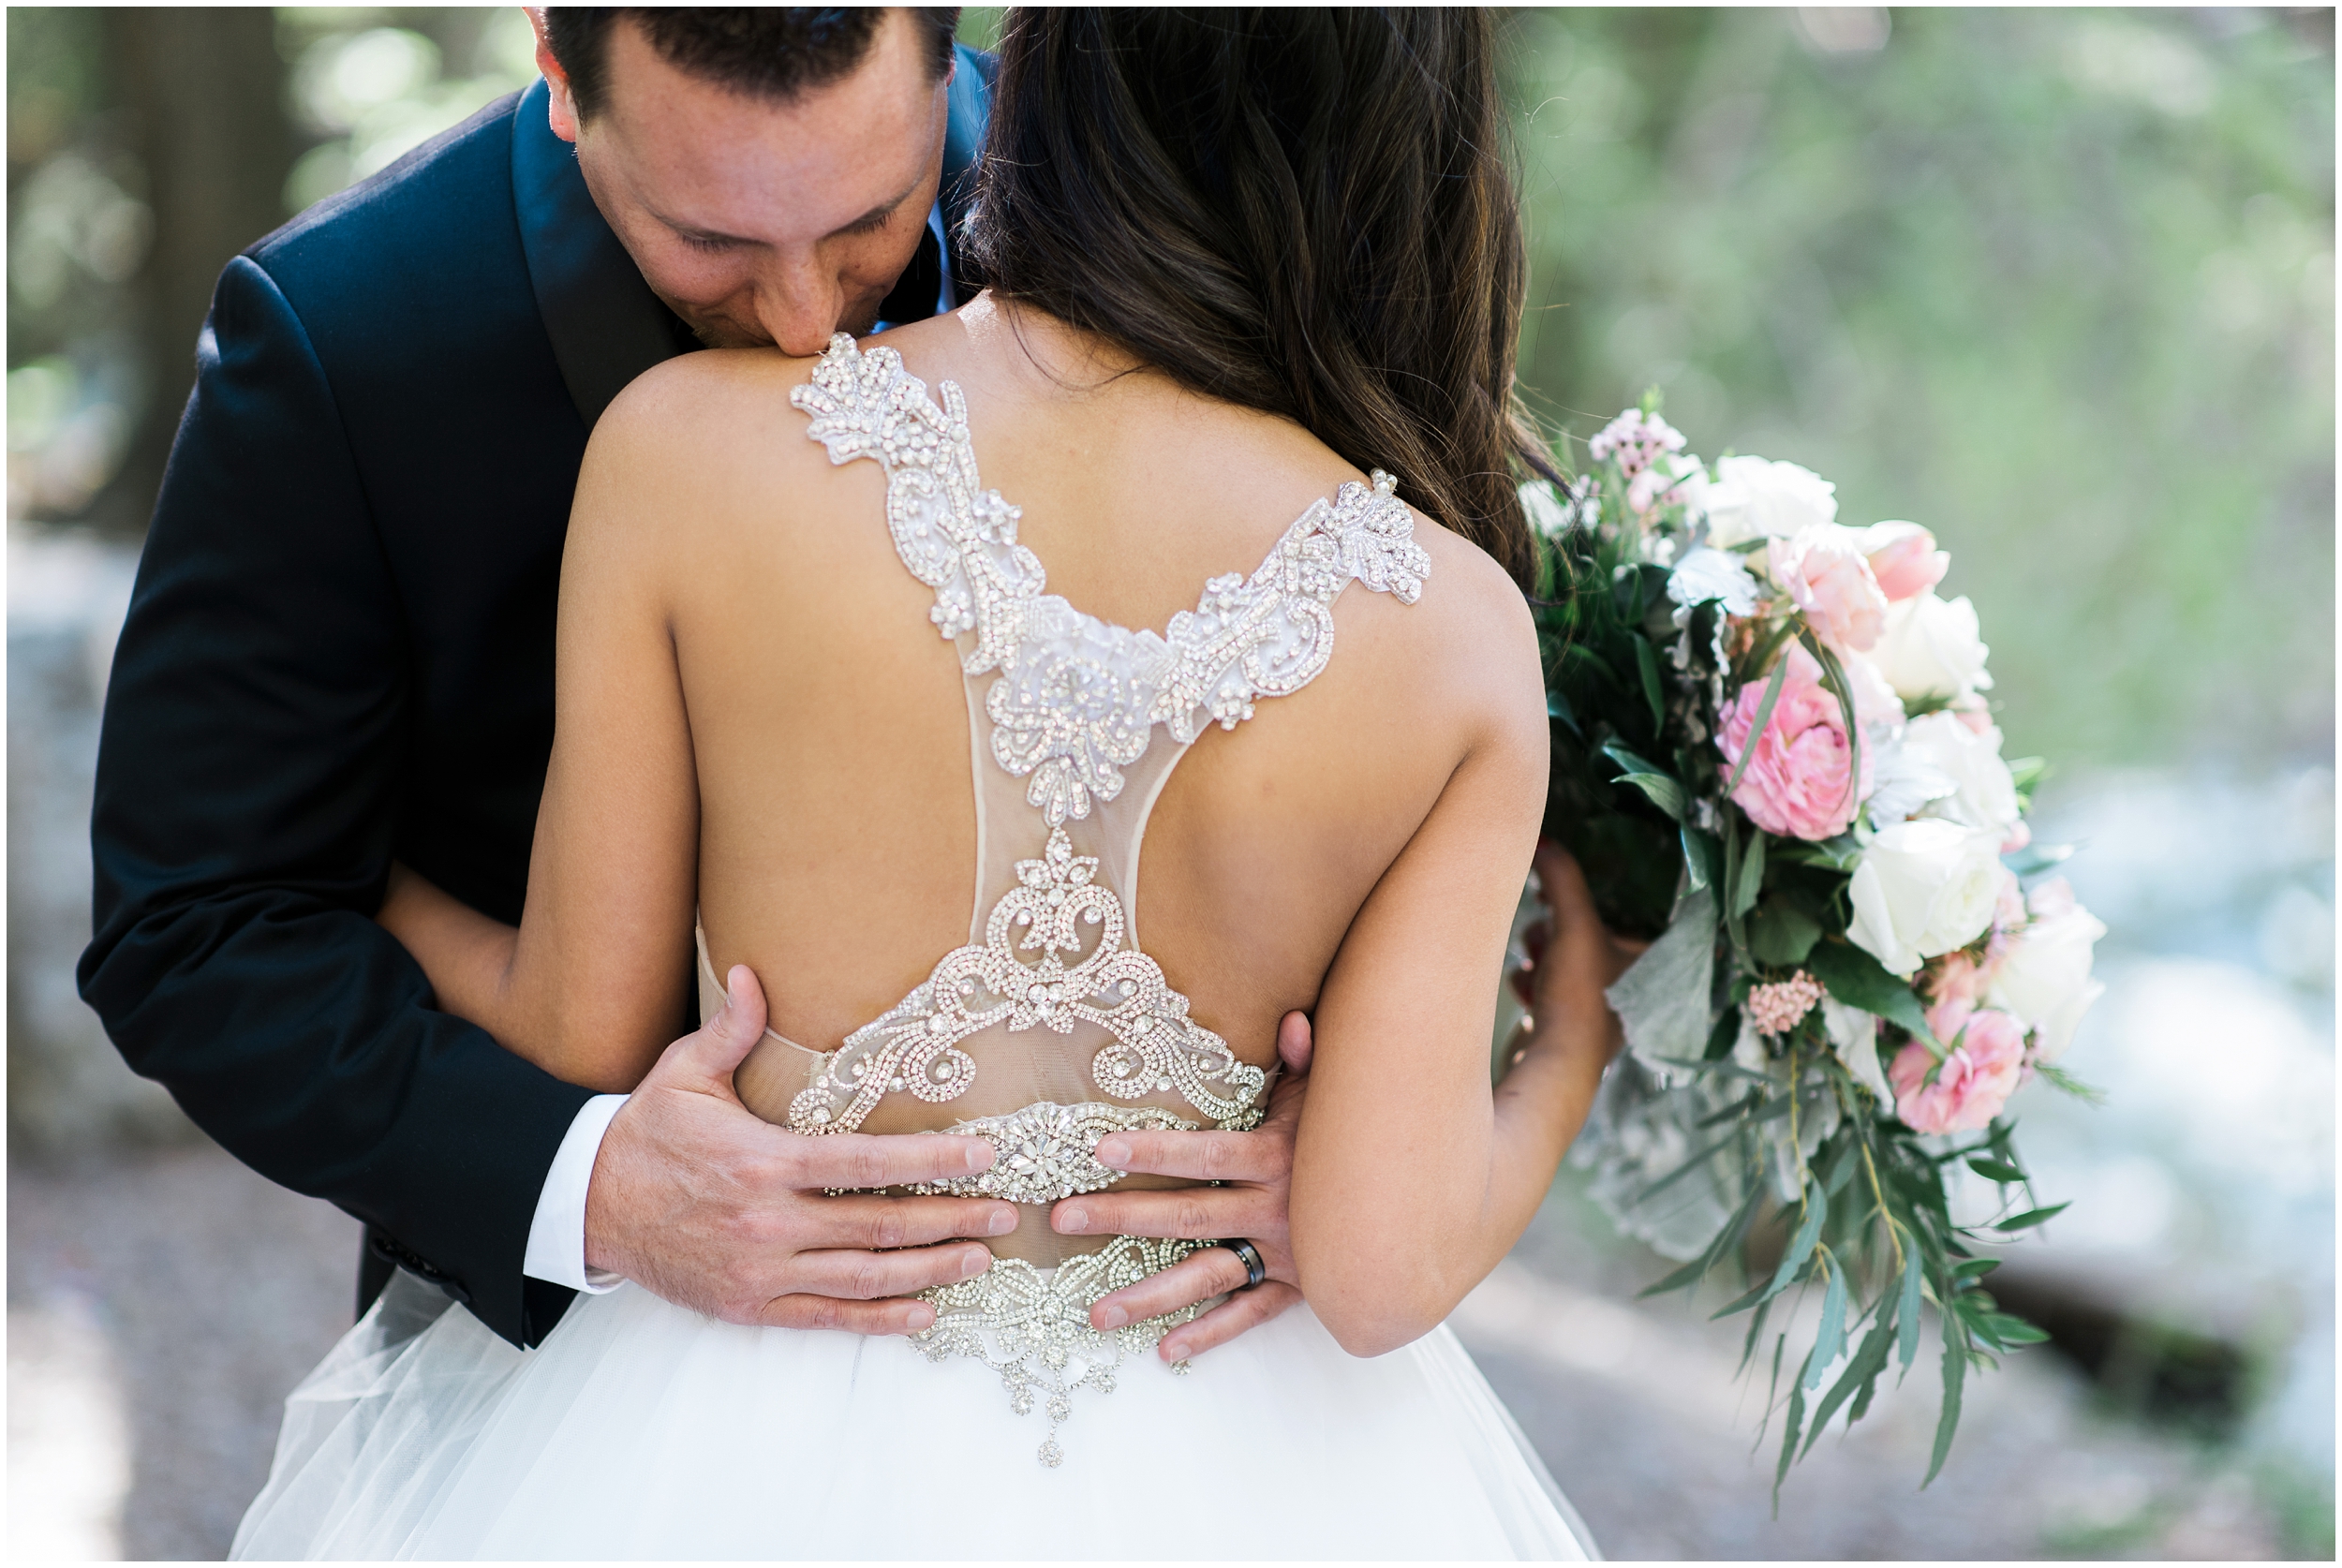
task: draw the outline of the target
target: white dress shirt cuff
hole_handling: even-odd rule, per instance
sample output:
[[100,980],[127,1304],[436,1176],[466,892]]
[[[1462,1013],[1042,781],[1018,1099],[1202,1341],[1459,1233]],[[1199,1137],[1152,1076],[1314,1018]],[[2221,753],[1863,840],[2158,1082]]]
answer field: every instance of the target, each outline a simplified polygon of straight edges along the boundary
[[590,1294],[604,1294],[625,1281],[623,1276],[586,1266],[585,1230],[587,1191],[600,1145],[615,1114],[629,1097],[617,1094],[594,1096],[579,1110],[557,1150],[541,1189],[527,1239],[524,1261],[524,1275]]

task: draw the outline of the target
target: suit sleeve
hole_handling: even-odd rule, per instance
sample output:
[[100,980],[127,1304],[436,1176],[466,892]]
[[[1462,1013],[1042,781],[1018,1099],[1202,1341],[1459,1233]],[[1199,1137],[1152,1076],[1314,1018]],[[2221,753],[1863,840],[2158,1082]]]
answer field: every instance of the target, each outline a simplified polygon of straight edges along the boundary
[[566,1130],[590,1092],[549,1077],[464,1021],[434,1010],[428,981],[400,945],[374,923],[393,848],[408,725],[409,652],[405,619],[331,391],[301,320],[259,265],[240,257],[223,273],[199,348],[198,381],[170,457],[107,691],[93,818],[95,937],[78,969],[82,991],[135,1072],[162,1082],[202,1130],[270,1179],[335,1204],[374,1229],[377,1250],[439,1284],[508,1341],[535,1343],[561,1313],[571,1293],[522,1276],[525,1247],[540,1189]]

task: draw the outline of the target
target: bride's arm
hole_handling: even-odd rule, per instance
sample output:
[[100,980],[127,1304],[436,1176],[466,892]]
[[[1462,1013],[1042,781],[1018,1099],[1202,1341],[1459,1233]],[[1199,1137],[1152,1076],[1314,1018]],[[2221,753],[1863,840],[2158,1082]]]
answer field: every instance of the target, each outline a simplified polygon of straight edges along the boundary
[[696,775],[669,615],[676,481],[671,456],[616,405],[601,421],[585,459],[563,556],[556,641],[556,735],[535,831],[523,922],[517,930],[469,909],[405,866],[395,868],[379,919],[422,964],[443,1009],[483,1026],[501,1044],[570,1082],[605,1090],[630,1090],[676,1032],[683,1015],[690,964],[699,822]]
[[[1339,1341],[1355,1354],[1382,1354],[1430,1330],[1488,1272],[1527,1227],[1588,1107],[1610,1049],[1597,993],[1592,1028],[1552,1021],[1530,1035],[1518,1063],[1491,1094],[1488,1060],[1504,950],[1536,841],[1549,774],[1543,693],[1534,631],[1516,592],[1508,606],[1490,597],[1472,688],[1454,694],[1470,717],[1464,753],[1434,806],[1359,912],[1334,960],[1315,1013],[1316,1056],[1297,1146],[1291,1194],[1292,1246],[1304,1296]],[[1602,962],[1557,937],[1548,966]]]

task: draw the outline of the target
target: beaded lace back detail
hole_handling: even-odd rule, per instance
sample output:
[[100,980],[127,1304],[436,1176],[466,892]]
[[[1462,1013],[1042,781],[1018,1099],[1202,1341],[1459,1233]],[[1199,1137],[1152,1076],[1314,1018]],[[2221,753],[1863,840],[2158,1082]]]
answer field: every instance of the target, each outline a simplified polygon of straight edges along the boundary
[[[1145,820],[1172,766],[1210,723],[1235,730],[1264,698],[1297,692],[1325,668],[1333,648],[1332,603],[1353,581],[1412,604],[1430,565],[1386,473],[1311,505],[1253,572],[1220,576],[1160,634],[1110,625],[1047,593],[1042,562],[1017,540],[1018,510],[980,482],[960,388],[945,380],[934,398],[890,347],[863,350],[840,333],[792,399],[835,465],[871,457],[886,471],[886,522],[904,566],[935,594],[929,620],[956,646],[967,686],[979,831],[977,897],[968,944],[945,955],[909,997],[811,1063],[786,1113],[793,1129],[814,1135],[862,1129],[895,1096],[971,1113],[943,1131],[987,1137],[999,1155],[990,1170],[935,1189],[1042,1205],[1119,1179],[1093,1158],[1096,1140],[1113,1131],[1257,1124],[1268,1079],[1190,1013],[1190,1003],[1140,947],[1132,914]],[[1178,1261],[1200,1244],[1121,1237],[1048,1271],[1008,1257],[976,1279],[929,1293],[939,1322],[918,1339],[930,1356],[973,1355],[999,1369],[1019,1412],[1045,1400],[1052,1427],[1040,1457],[1054,1465],[1074,1387],[1111,1389],[1115,1366],[1193,1314],[1193,1309],[1103,1335],[1089,1328],[1089,1307],[1102,1296]]]

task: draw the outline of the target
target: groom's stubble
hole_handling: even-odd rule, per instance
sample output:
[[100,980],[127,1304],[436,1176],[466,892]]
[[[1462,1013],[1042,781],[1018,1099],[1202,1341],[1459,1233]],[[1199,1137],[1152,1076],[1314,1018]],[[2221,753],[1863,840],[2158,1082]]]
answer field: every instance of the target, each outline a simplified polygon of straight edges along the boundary
[[916,253],[940,182],[951,74],[934,75],[907,14],[891,8],[861,62],[845,77],[780,100],[744,92],[682,69],[661,56],[639,24],[623,16],[612,24],[604,85],[592,115],[582,120],[562,68],[544,44],[541,11],[539,62],[550,87],[552,129],[576,145],[580,168],[598,207],[653,289],[705,345],[719,348],[778,347],[793,355],[819,354],[834,332],[867,333],[884,298]]

